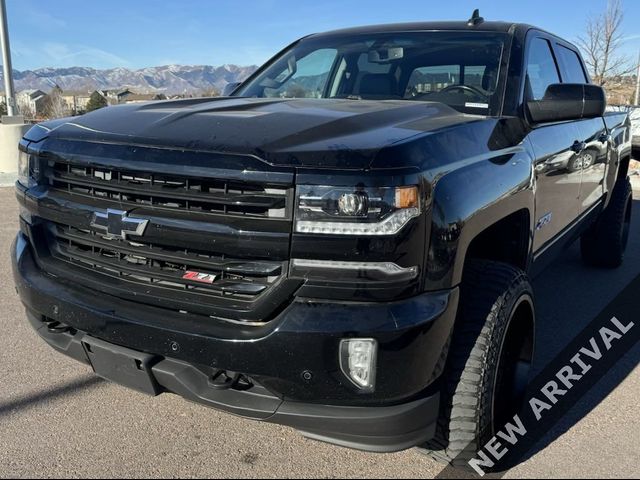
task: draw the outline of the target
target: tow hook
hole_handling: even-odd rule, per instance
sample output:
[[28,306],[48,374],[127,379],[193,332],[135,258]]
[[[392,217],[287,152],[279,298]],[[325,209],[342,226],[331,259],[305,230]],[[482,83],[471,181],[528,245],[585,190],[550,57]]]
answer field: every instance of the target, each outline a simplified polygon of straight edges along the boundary
[[227,390],[231,389],[235,390],[244,391],[251,389],[254,385],[250,379],[241,373],[229,372],[223,370],[219,370],[210,377],[209,383],[213,389],[220,390]]

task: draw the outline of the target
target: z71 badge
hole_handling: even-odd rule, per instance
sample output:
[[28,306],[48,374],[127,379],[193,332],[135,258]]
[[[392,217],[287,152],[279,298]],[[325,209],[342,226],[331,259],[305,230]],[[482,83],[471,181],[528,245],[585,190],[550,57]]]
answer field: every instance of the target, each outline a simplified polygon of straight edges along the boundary
[[217,276],[215,274],[211,274],[193,271],[187,271],[182,277],[182,279],[196,282],[209,284],[213,284]]
[[536,226],[536,231],[542,230],[543,228],[551,223],[553,219],[553,215],[552,211],[541,218],[538,222]]

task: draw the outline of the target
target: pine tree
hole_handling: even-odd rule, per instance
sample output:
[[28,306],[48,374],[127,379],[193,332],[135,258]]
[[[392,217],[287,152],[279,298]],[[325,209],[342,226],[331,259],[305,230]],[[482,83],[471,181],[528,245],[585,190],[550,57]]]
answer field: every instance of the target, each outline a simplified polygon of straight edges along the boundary
[[86,107],[86,111],[89,112],[108,106],[106,99],[98,92],[94,91],[91,96],[88,102]]

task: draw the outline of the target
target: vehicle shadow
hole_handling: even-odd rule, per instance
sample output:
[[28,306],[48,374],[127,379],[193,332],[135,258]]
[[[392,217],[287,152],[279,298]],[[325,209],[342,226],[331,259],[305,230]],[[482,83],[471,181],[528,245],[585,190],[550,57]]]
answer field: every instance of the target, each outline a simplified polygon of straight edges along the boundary
[[[579,242],[572,246],[561,259],[538,277],[533,283],[537,304],[536,345],[533,377],[541,371],[633,280],[640,274],[640,200],[635,200],[633,206],[632,232],[624,264],[619,270],[603,270],[587,267],[581,262]],[[640,364],[640,345],[636,345],[609,370],[607,374],[554,425],[548,430],[518,462],[523,462],[543,449],[565,433],[594,409]]]
[[74,379],[58,387],[26,395],[20,398],[4,403],[0,403],[0,418],[4,416],[9,415],[18,409],[23,410],[35,407],[44,403],[47,403],[65,396],[73,394],[82,389],[91,389],[105,382],[97,376],[91,376]]

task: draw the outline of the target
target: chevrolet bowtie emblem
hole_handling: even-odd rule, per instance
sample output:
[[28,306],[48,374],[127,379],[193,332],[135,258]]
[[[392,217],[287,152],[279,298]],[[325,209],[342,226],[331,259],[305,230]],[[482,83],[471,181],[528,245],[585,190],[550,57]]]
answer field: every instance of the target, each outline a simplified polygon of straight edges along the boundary
[[91,226],[96,229],[105,232],[109,238],[118,239],[126,239],[128,235],[132,235],[139,236],[143,235],[150,220],[128,217],[126,211],[108,209],[106,213],[100,212],[95,212],[91,222]]

